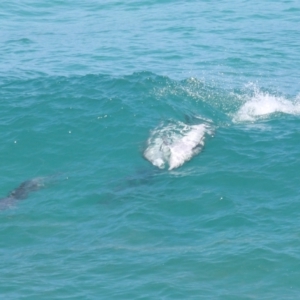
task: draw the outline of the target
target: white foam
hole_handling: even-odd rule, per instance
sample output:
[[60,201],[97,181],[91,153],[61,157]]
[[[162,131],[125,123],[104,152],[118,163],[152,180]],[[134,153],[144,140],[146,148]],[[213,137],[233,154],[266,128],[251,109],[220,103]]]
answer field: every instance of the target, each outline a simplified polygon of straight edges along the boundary
[[162,169],[168,166],[168,169],[171,170],[179,167],[189,160],[195,155],[199,153],[204,145],[205,134],[212,132],[206,124],[192,125],[188,125],[181,122],[165,125],[161,125],[152,131],[148,140],[147,141],[147,147],[144,152],[144,157],[155,166]]
[[255,87],[253,96],[249,97],[246,101],[240,108],[234,116],[233,119],[234,122],[245,121],[254,121],[258,119],[266,118],[275,113],[282,113],[295,115],[300,114],[300,102],[297,98],[293,101],[285,98],[281,96],[276,96],[259,90]]

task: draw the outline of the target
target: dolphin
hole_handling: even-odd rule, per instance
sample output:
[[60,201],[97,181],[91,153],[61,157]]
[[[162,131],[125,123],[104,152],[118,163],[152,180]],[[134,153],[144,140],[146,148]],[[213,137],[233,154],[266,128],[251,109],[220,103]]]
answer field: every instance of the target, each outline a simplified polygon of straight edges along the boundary
[[150,132],[150,136],[147,141],[147,146],[143,153],[144,158],[158,168],[164,169],[167,164],[169,170],[172,170],[181,166],[186,162],[190,160],[201,151],[204,146],[206,137],[208,135],[212,135],[213,129],[208,122],[199,123],[191,125],[182,122],[178,122],[168,122],[167,124],[163,123]]
[[13,190],[5,197],[1,199],[0,200],[0,210],[4,210],[14,205],[18,202],[22,200],[27,198],[30,193],[38,190],[45,187],[46,182],[50,179],[46,177],[37,177],[23,182],[18,186],[18,187]]

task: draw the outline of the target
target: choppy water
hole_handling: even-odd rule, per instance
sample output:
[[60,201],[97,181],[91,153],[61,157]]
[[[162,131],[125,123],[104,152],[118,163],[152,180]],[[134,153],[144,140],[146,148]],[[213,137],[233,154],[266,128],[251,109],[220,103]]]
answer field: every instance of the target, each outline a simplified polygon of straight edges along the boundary
[[0,294],[3,299],[296,299],[300,292],[300,227],[299,174],[300,162],[299,23],[300,3],[296,1],[231,2],[225,1],[89,1],[82,3],[75,1],[27,1],[0,2],[0,157],[1,161],[0,210]]

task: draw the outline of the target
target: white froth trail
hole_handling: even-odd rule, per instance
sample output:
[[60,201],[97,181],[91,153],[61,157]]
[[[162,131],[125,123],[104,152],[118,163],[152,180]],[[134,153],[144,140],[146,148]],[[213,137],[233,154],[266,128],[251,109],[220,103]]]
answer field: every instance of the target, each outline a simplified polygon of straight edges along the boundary
[[180,122],[175,123],[166,125],[167,126],[161,125],[152,131],[148,140],[147,141],[147,147],[144,152],[144,157],[155,166],[162,169],[168,166],[168,169],[171,170],[179,167],[189,160],[195,155],[199,153],[204,145],[205,136],[207,133],[211,133],[211,129],[206,124],[190,125]]
[[296,115],[300,114],[300,100],[298,96],[294,101],[285,98],[281,96],[272,95],[266,92],[263,92],[256,88],[254,92],[253,96],[249,97],[236,113],[233,118],[233,122],[254,121],[258,119],[266,118],[275,113],[283,113],[287,114]]

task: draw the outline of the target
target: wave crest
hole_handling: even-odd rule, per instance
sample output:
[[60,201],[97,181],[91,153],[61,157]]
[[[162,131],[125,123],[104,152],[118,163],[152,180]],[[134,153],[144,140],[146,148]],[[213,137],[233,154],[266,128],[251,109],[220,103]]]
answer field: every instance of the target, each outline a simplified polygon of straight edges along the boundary
[[267,92],[262,91],[257,88],[254,88],[254,93],[246,99],[245,103],[240,107],[238,111],[234,114],[233,119],[234,122],[253,121],[260,119],[264,119],[275,113],[281,113],[293,115],[297,115],[300,114],[300,101],[299,97],[293,100],[290,100],[282,96],[273,95]]

